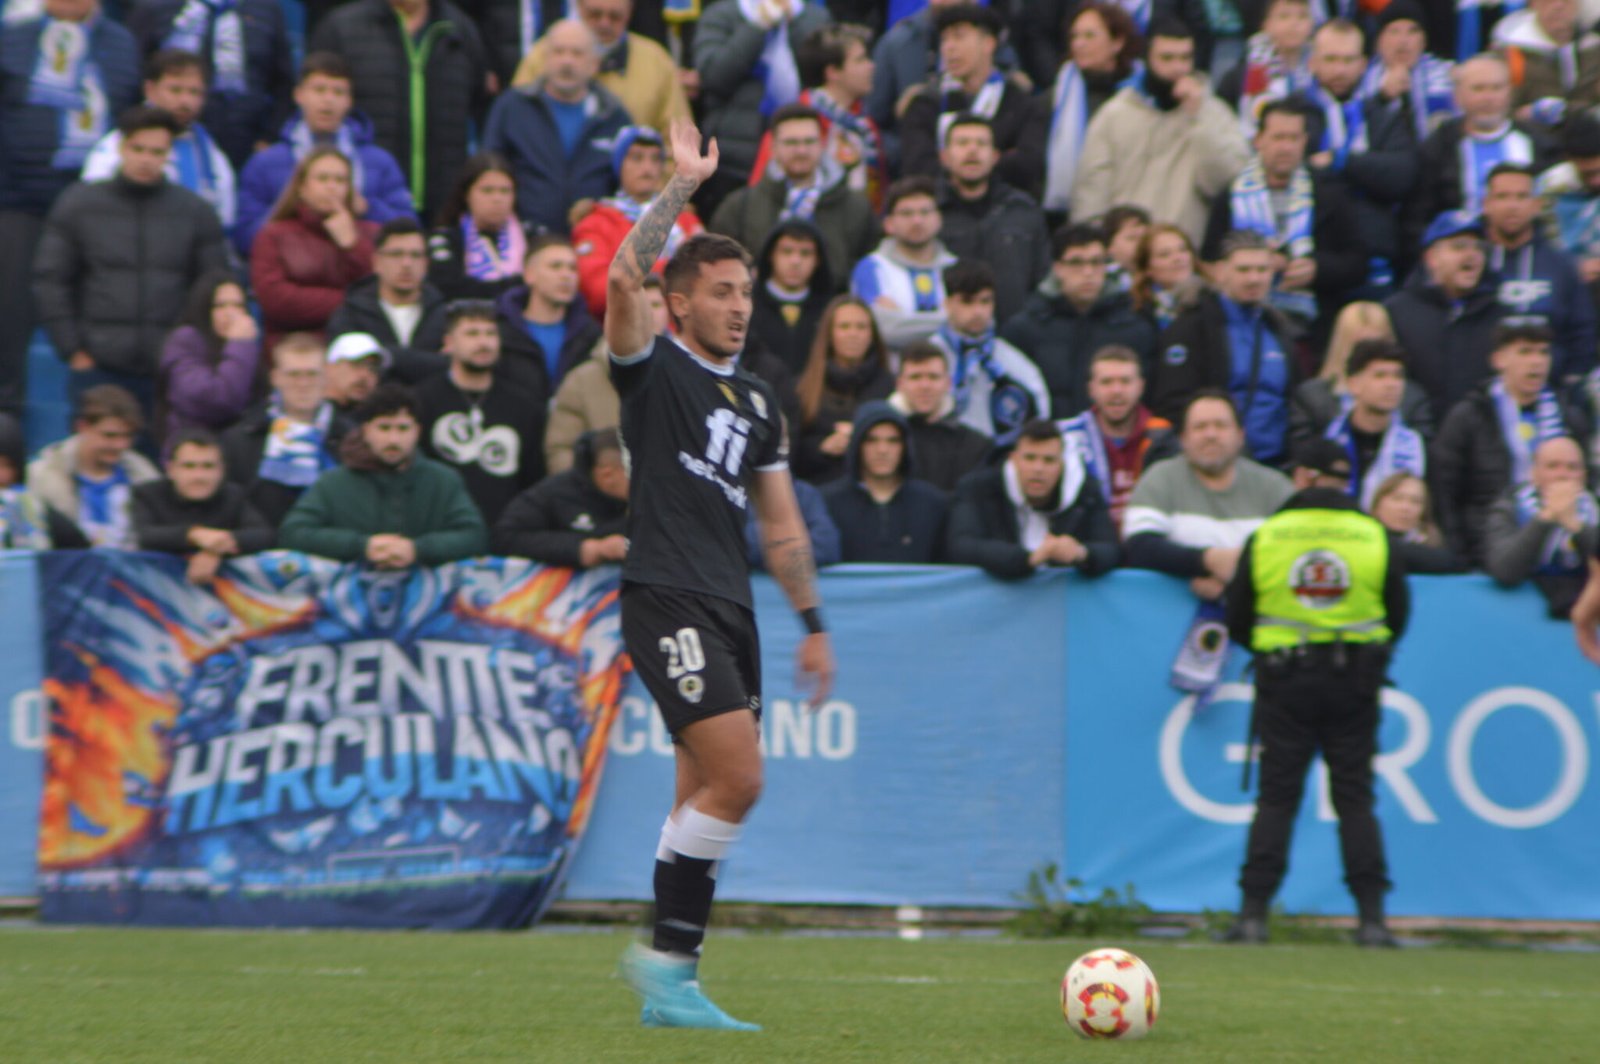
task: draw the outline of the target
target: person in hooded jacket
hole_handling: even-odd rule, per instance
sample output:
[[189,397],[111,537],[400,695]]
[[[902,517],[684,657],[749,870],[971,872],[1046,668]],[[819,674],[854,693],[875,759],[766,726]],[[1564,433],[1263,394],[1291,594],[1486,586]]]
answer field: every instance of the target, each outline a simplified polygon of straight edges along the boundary
[[804,371],[816,332],[836,286],[826,257],[822,253],[822,235],[810,221],[792,217],[775,225],[757,255],[757,277],[749,332],[796,375]]
[[872,401],[858,409],[846,462],[847,474],[823,488],[823,498],[839,533],[843,562],[930,564],[941,561],[948,503],[943,491],[916,477],[916,462],[906,417],[887,402]]
[[622,562],[628,545],[625,535],[629,476],[623,460],[620,434],[614,426],[584,433],[572,448],[572,467],[550,476],[517,495],[505,508],[492,530],[491,547],[496,553],[555,565],[583,568]]

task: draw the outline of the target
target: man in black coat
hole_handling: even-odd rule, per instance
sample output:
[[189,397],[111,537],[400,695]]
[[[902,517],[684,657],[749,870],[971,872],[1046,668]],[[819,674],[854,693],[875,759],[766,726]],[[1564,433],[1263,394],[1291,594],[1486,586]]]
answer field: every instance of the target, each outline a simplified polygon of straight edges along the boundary
[[1428,470],[1438,520],[1454,551],[1480,568],[1486,560],[1488,510],[1506,489],[1528,481],[1536,448],[1547,439],[1568,435],[1586,446],[1591,427],[1589,416],[1550,387],[1552,330],[1540,319],[1505,319],[1495,330],[1491,360],[1497,374],[1491,382],[1462,399],[1447,415],[1429,451]]
[[1023,579],[1042,566],[1075,567],[1087,575],[1099,575],[1114,567],[1121,557],[1117,534],[1101,491],[1075,451],[1068,451],[1061,433],[1052,421],[1037,419],[1026,424],[1010,457],[1003,465],[974,472],[959,484],[948,522],[946,560],[954,564],[978,565],[999,579]]
[[[1326,174],[1306,167],[1308,113],[1301,101],[1273,99],[1262,108],[1254,144],[1256,156],[1212,204],[1200,255],[1206,262],[1219,260],[1225,235],[1234,230],[1261,232],[1280,259],[1270,303],[1307,326],[1318,320],[1331,321],[1349,291],[1366,282],[1369,256],[1360,239],[1359,221],[1343,188]],[[1277,212],[1280,197],[1289,207],[1282,215]]]
[[97,384],[115,383],[135,394],[148,415],[153,406],[156,373],[165,338],[184,308],[192,285],[203,274],[227,266],[227,249],[217,212],[195,193],[166,179],[164,168],[179,126],[166,111],[142,105],[131,108],[120,118],[120,167],[117,176],[107,181],[74,185],[58,198],[46,220],[33,268],[37,316],[71,371],[68,388],[72,397]]
[[437,212],[466,156],[474,117],[481,119],[490,88],[491,65],[475,24],[461,9],[446,0],[355,0],[331,10],[313,32],[307,52],[333,51],[350,63],[356,107],[372,119],[376,143],[396,158],[408,178],[416,210],[429,219]]
[[1096,224],[1074,224],[1058,229],[1051,239],[1053,262],[1050,275],[1028,299],[1021,312],[1004,323],[1000,336],[1028,356],[1041,370],[1049,390],[1051,414],[1059,419],[1074,416],[1089,407],[1088,382],[1090,361],[1095,352],[1112,343],[1134,349],[1147,369],[1153,362],[1157,337],[1155,324],[1133,310],[1127,294],[1106,283],[1109,262],[1104,231]]
[[943,133],[940,160],[944,172],[938,203],[943,221],[940,237],[948,250],[959,258],[972,258],[987,263],[995,273],[995,321],[1004,322],[1019,311],[1034,288],[1048,273],[1051,260],[1049,232],[1042,210],[1034,198],[1005,182],[994,172],[999,159],[992,126],[986,118],[970,114],[957,116]]
[[329,320],[325,332],[330,338],[353,332],[371,335],[391,354],[390,374],[403,383],[414,386],[446,369],[447,361],[439,354],[446,326],[446,301],[444,295],[426,280],[428,268],[426,239],[418,223],[409,217],[386,221],[375,239],[374,273],[350,285],[344,301]]
[[459,301],[452,304],[443,342],[450,368],[414,389],[421,427],[420,447],[426,456],[456,468],[487,526],[493,526],[516,493],[537,483],[544,475],[543,441],[546,419],[545,407],[533,395],[510,379],[503,364],[496,315],[484,301]]
[[916,456],[917,476],[943,491],[952,492],[963,477],[983,465],[995,448],[993,439],[963,423],[956,409],[952,393],[951,375],[944,351],[927,340],[908,345],[901,351],[895,391],[887,401],[906,417],[909,448]]
[[804,371],[821,317],[837,289],[822,249],[822,235],[811,222],[793,216],[779,223],[769,234],[757,257],[757,282],[753,294],[750,333],[797,378]]
[[846,454],[847,474],[824,487],[822,496],[840,536],[843,562],[930,564],[940,560],[948,503],[942,491],[915,476],[917,467],[905,417],[886,401],[864,403],[856,415],[849,449]]
[[498,554],[527,558],[548,564],[583,568],[622,562],[626,556],[625,520],[627,511],[628,475],[622,459],[620,436],[615,427],[587,432],[574,445],[573,466],[522,492],[507,506],[492,532],[492,549]]
[[218,439],[207,430],[190,428],[180,433],[173,443],[164,478],[135,486],[131,495],[131,512],[135,535],[140,549],[188,555],[188,579],[195,584],[209,584],[225,558],[271,549],[276,531],[248,502],[244,488],[225,482],[223,457]]
[[533,395],[541,408],[548,405],[566,374],[587,361],[602,332],[579,296],[578,259],[568,238],[550,233],[531,241],[523,271],[524,285],[505,291],[496,302],[504,376]]

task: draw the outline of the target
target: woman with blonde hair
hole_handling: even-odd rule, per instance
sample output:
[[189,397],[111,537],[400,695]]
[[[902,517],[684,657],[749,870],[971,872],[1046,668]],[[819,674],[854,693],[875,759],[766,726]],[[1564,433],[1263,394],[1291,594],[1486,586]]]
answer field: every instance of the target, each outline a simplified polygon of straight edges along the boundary
[[1398,551],[1409,573],[1438,574],[1463,572],[1466,567],[1448,546],[1432,514],[1431,500],[1426,482],[1410,472],[1397,472],[1385,478],[1374,491],[1370,512],[1389,532],[1391,549]]
[[797,385],[802,425],[794,455],[797,474],[816,485],[826,484],[844,473],[856,409],[867,400],[885,399],[893,392],[895,382],[886,347],[869,306],[856,296],[842,295],[832,300],[822,314],[806,366]]
[[[1319,375],[1301,383],[1291,397],[1289,420],[1289,439],[1300,440],[1323,435],[1351,402],[1345,384],[1345,373],[1351,352],[1361,340],[1397,340],[1388,312],[1380,303],[1363,301],[1348,304],[1337,315]],[[1399,413],[1401,421],[1427,439],[1432,437],[1435,427],[1427,394],[1414,380],[1407,379]]]

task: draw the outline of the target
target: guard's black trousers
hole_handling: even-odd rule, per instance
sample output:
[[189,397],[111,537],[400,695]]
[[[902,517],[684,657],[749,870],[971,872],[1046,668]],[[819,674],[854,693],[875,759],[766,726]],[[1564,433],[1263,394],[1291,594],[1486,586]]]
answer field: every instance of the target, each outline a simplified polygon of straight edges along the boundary
[[1325,648],[1314,648],[1307,657],[1280,662],[1257,659],[1255,725],[1260,747],[1260,790],[1240,882],[1245,898],[1266,902],[1276,893],[1286,873],[1294,821],[1301,804],[1306,777],[1314,757],[1320,752],[1329,768],[1333,806],[1337,814],[1346,884],[1363,908],[1379,906],[1389,883],[1380,827],[1375,817],[1372,760],[1376,751],[1381,683],[1388,653],[1385,647],[1349,647],[1341,663]]

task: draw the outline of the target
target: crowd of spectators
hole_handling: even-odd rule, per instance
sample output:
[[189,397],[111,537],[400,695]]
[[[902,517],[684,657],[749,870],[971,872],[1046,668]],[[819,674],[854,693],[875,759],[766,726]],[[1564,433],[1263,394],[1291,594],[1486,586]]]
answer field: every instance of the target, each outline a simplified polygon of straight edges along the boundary
[[[1181,576],[1202,601],[1218,598],[1251,531],[1287,497],[1293,451],[1308,439],[1334,439],[1352,458],[1349,493],[1387,526],[1413,572],[1486,571],[1504,584],[1536,583],[1557,613],[1568,609],[1600,530],[1594,485],[1600,230],[1600,3],[1566,0],[1461,5],[1425,0],[891,0],[735,0],[637,5],[631,0],[350,0],[304,4],[303,40],[286,0],[8,0],[0,14],[0,519],[9,545],[134,547],[183,554],[200,582],[226,557],[277,545],[394,569],[498,551],[579,567],[620,561],[629,464],[600,334],[608,261],[670,174],[667,125],[690,115],[720,144],[721,168],[677,223],[662,260],[702,230],[736,237],[758,263],[745,366],[774,387],[820,561],[976,564],[1004,579],[1053,565],[1095,574],[1126,564]],[[19,421],[31,400],[25,355],[38,328],[65,364],[74,433],[27,458]],[[657,329],[674,328],[656,283]]]

